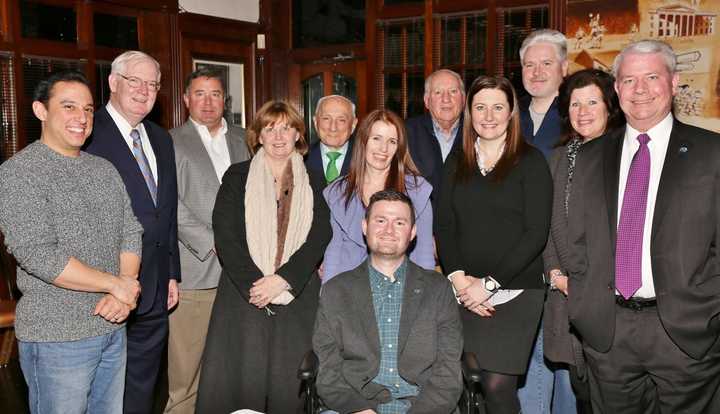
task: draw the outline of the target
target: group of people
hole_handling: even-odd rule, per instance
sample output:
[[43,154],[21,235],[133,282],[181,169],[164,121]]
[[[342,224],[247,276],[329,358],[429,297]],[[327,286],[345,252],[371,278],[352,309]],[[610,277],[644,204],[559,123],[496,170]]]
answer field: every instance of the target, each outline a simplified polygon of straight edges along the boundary
[[112,63],[110,102],[96,113],[87,80],[78,72],[55,73],[36,87],[32,111],[42,124],[41,137],[0,166],[0,229],[18,264],[19,301],[16,328],[32,413],[150,413],[165,344],[168,351],[169,413],[228,413],[245,409],[266,413],[303,412],[295,371],[304,354],[313,348],[319,360],[316,390],[329,413],[454,413],[462,391],[461,352],[473,352],[481,369],[481,392],[486,413],[561,413],[720,413],[720,304],[717,248],[720,243],[720,135],[678,122],[671,113],[678,81],[673,50],[662,41],[644,40],[627,45],[616,58],[612,75],[591,68],[568,75],[566,38],[554,29],[531,32],[520,49],[523,84],[529,96],[519,99],[511,83],[501,76],[479,76],[467,89],[458,73],[442,68],[425,79],[426,114],[404,121],[390,110],[373,110],[358,122],[354,103],[337,94],[320,98],[312,121],[321,141],[308,145],[303,117],[288,103],[270,100],[257,111],[247,131],[227,124],[223,117],[226,90],[221,75],[205,68],[193,72],[184,83],[188,122],[168,132],[146,119],[160,88],[159,64],[147,54],[130,50]]

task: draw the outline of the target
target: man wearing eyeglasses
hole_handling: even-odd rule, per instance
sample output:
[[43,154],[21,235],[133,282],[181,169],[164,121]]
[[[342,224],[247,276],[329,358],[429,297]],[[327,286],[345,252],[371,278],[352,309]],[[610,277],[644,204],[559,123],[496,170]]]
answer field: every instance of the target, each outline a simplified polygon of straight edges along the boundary
[[177,234],[177,191],[175,157],[171,138],[166,130],[154,123],[144,119],[153,108],[160,86],[160,67],[156,60],[143,52],[129,51],[120,55],[113,61],[109,78],[111,93],[109,104],[96,112],[94,129],[87,151],[111,161],[120,173],[130,197],[134,214],[143,226],[142,259],[139,277],[142,291],[136,310],[129,316],[127,328],[127,369],[124,402],[124,413],[151,413],[155,387],[168,334],[168,310],[176,305],[178,298],[178,285],[180,274]]

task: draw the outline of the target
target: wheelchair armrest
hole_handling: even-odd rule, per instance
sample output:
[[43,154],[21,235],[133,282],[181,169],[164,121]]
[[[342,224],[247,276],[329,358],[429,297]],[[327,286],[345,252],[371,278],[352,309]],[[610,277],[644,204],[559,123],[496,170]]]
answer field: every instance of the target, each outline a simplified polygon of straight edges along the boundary
[[297,378],[303,381],[312,380],[316,377],[319,364],[319,361],[313,350],[309,350],[304,356],[301,362],[297,372]]
[[479,365],[476,355],[472,352],[463,352],[461,359],[461,364],[463,376],[468,383],[481,383],[481,378],[482,370]]

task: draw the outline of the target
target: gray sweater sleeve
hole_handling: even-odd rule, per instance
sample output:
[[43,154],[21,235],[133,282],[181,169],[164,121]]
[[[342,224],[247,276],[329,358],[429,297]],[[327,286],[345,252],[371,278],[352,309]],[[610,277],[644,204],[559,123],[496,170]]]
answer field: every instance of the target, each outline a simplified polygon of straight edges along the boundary
[[5,242],[10,253],[16,258],[18,265],[28,273],[48,283],[52,283],[57,276],[63,271],[71,256],[59,243],[50,218],[51,210],[49,205],[50,201],[43,196],[44,192],[42,188],[34,184],[27,174],[32,172],[12,169],[6,171],[0,178],[0,228],[5,236]]

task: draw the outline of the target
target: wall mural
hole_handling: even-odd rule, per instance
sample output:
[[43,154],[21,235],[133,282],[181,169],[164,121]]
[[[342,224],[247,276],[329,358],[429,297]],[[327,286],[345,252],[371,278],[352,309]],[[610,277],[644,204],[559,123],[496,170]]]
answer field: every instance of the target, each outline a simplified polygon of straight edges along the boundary
[[568,49],[571,72],[584,68],[596,68],[610,72],[614,58],[624,46],[633,41],[648,38],[663,40],[669,43],[675,51],[680,75],[679,87],[675,100],[675,115],[684,122],[720,132],[720,30],[719,26],[720,0],[691,0],[687,1],[651,0],[610,1],[604,0],[568,0],[566,34],[569,40]]

